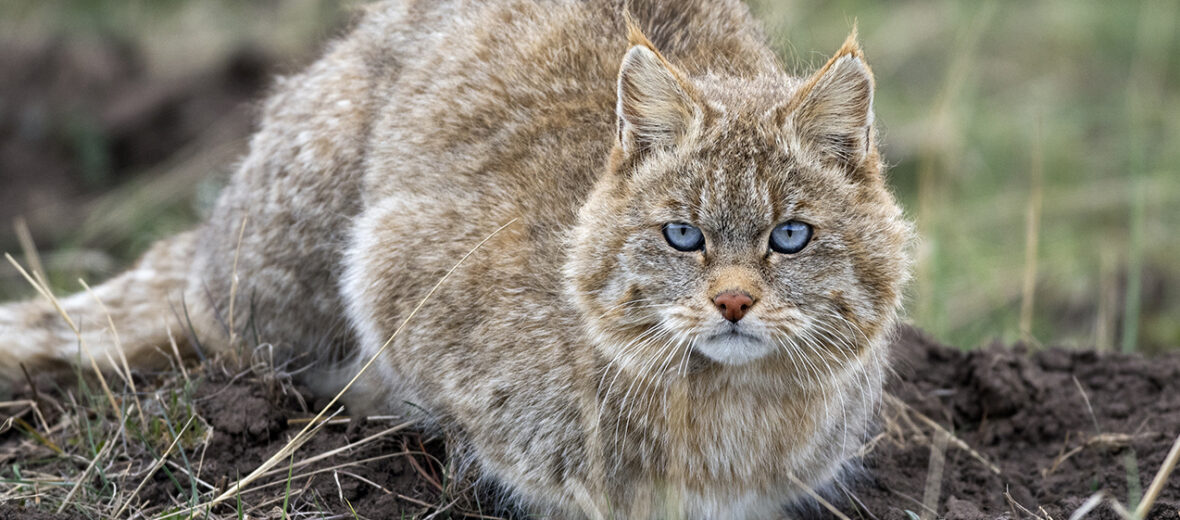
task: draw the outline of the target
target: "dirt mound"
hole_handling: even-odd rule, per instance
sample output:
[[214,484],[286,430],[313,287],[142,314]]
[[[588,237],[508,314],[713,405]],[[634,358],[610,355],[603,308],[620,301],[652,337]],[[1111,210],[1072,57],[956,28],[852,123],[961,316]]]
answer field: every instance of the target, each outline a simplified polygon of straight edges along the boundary
[[[1026,510],[1045,518],[1067,518],[1097,491],[1124,503],[1135,502],[1152,480],[1180,429],[1180,354],[1150,358],[1092,351],[1052,349],[1032,351],[1022,344],[1011,348],[998,345],[975,351],[962,351],[941,346],[919,332],[906,327],[895,343],[897,373],[888,390],[898,400],[884,407],[883,431],[865,460],[866,471],[848,487],[861,504],[845,497],[843,507],[850,512],[860,509],[866,518],[907,519],[907,510],[920,514],[935,447],[935,430],[925,419],[938,423],[978,455],[956,446],[953,439],[947,443],[938,494],[938,515],[963,520],[1030,517]],[[1180,478],[1171,478],[1148,518],[1176,518],[1180,505]],[[1092,518],[1118,518],[1108,504],[1096,510]]]
[[[257,510],[259,502],[277,503],[287,497],[290,511],[329,510],[348,515],[350,507],[370,518],[414,518],[437,505],[444,491],[450,491],[443,477],[445,453],[441,440],[425,438],[396,417],[381,417],[368,420],[340,420],[323,427],[292,459],[276,467],[268,476],[242,494],[243,499]],[[197,413],[209,424],[211,434],[202,449],[201,475],[212,486],[224,489],[238,478],[248,475],[295,436],[317,409],[306,403],[307,393],[289,386],[260,384],[257,380],[218,378],[201,384],[193,400]],[[171,479],[161,474],[139,497],[148,502],[168,502],[178,489]]]

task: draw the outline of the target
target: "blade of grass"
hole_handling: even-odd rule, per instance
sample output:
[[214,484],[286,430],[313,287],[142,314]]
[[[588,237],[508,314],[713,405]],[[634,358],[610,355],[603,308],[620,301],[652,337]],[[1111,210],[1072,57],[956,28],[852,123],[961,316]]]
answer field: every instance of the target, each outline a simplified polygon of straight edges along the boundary
[[[112,517],[113,518],[119,518],[131,502],[154,475],[163,465],[167,457],[180,441],[181,436],[177,435],[165,451],[164,451],[131,494],[125,499]],[[182,435],[195,420],[196,416],[192,415],[178,432]]]
[[851,520],[850,518],[816,492],[812,487],[808,485],[792,473],[786,473],[789,479],[811,497],[840,520]]
[[[313,476],[338,470],[346,467],[363,466],[372,462],[398,457],[417,455],[425,455],[420,453],[399,451],[358,460],[351,460],[329,467],[313,470],[298,474],[293,477],[296,480],[308,479]],[[286,482],[283,480],[279,480],[243,489],[240,494],[253,493],[274,487]]]
[[14,421],[18,428],[30,435],[38,442],[51,450],[58,455],[64,456],[65,452],[53,442],[36,431],[38,430],[33,426],[19,417],[13,417]]
[[[131,392],[141,424],[146,424],[146,420],[134,381],[131,375],[131,370],[113,318],[104,303],[99,299],[97,295],[83,279],[79,278],[78,281],[91,296],[98,306],[101,312],[106,315],[117,355],[124,371],[124,378],[127,385]],[[119,366],[112,363],[112,367],[115,367],[117,371]]]
[[[236,495],[236,513],[239,520],[244,520],[244,516],[242,499],[240,490]],[[238,477],[240,480],[240,473]]]
[[[357,448],[358,447],[368,443],[405,429],[414,424],[414,421],[408,421],[349,444],[294,463],[294,467],[299,468]],[[282,470],[272,470],[272,471],[262,474],[261,477],[273,476]]]
[[[183,447],[178,450],[181,456],[185,471],[189,478],[192,498],[195,505],[199,493],[196,480],[192,478],[193,471],[185,450]],[[163,413],[162,418],[171,435],[178,440],[183,434],[175,430],[168,413]]]
[[1161,466],[1150,485],[1142,500],[1136,508],[1134,514],[1135,518],[1141,519],[1145,518],[1151,507],[1158,498],[1170,476],[1174,470],[1180,458],[1180,436],[1178,436],[1174,442],[1164,462]]
[[164,325],[168,337],[172,352],[177,362],[177,365],[187,385],[192,383],[176,341],[172,333],[171,326],[166,323]]
[[115,439],[122,435],[126,425],[127,417],[124,413],[123,419],[120,422],[120,426],[116,433],[107,440],[97,455],[91,461],[82,473],[77,479],[76,483],[60,504],[56,511],[57,514],[61,514],[68,505],[76,493],[87,479],[99,461],[105,457],[116,443]]
[[1146,204],[1142,180],[1134,183],[1135,190],[1131,205],[1129,256],[1127,268],[1127,286],[1124,305],[1124,316],[1121,340],[1121,348],[1123,352],[1131,353],[1137,351],[1141,306],[1143,247],[1144,249],[1143,231],[1145,216],[1144,208]]
[[1020,335],[1026,340],[1032,340],[1032,325],[1037,274],[1038,250],[1040,224],[1043,199],[1043,155],[1041,141],[1040,121],[1038,119],[1036,133],[1033,143],[1030,171],[1030,190],[1026,218],[1025,265],[1023,281],[1019,327]]
[[5,252],[5,257],[36,290],[51,303],[70,328],[74,333],[80,346],[87,356],[109,402],[114,413],[121,414],[121,410],[102,373],[95,358],[86,343],[80,329],[64,309],[59,300],[53,295],[48,286],[35,272],[32,276],[10,255]]
[[1124,520],[1141,520],[1143,519],[1138,519],[1120,503],[1112,497],[1108,500],[1111,507],[1120,518]]
[[1013,515],[1018,510],[1023,513],[1029,518],[1036,520],[1052,520],[1052,517],[1044,517],[1029,509],[1013,498],[1009,491],[1005,491],[1004,495],[1003,495],[1013,510]]
[[215,491],[218,489],[212,484],[204,481],[189,472],[185,467],[169,459],[165,464],[174,469],[179,471],[191,479],[197,484],[211,491]]
[[392,495],[393,491],[373,481],[351,472],[340,469],[333,470],[334,477],[339,484],[338,474],[343,474],[361,482],[369,485],[380,490],[387,495]]
[[1100,505],[1104,496],[1103,492],[1100,491],[1093,494],[1077,509],[1070,515],[1069,520],[1080,520],[1083,518],[1099,505]]
[[994,474],[999,475],[1002,473],[1000,468],[985,457],[979,452],[932,419],[914,409],[908,404],[895,396],[885,392],[884,397],[884,401],[888,404],[907,414],[915,417],[932,429],[937,433],[945,434],[952,445],[967,452]]
[[248,215],[244,215],[242,219],[235,249],[231,271],[231,280],[229,300],[228,318],[229,336],[229,344],[231,349],[236,348],[235,309],[235,305],[237,293],[239,285],[238,266],[241,247],[248,219]]
[[945,454],[948,441],[950,436],[946,430],[938,430],[930,447],[930,456],[923,496],[923,510],[920,516],[921,520],[930,520],[936,517],[940,499],[942,478],[945,461]]
[[292,453],[290,459],[284,493],[281,514],[282,518],[286,520],[289,518],[287,513],[291,489],[291,483],[294,465],[294,453]]
[[47,279],[47,273],[44,268],[37,250],[27,223],[23,216],[19,216],[14,219],[13,226],[21,248],[26,260],[32,271]]
[[41,410],[41,406],[42,400],[38,388],[24,363],[19,363],[19,366],[32,394],[33,400],[33,410],[38,421],[47,432],[50,428]]
[[1133,449],[1128,449],[1123,458],[1127,484],[1127,502],[1128,506],[1134,508],[1140,503],[1142,496],[1142,486],[1140,478],[1136,453]]
[[1071,377],[1075,385],[1082,397],[1094,427],[1096,435],[1101,435],[1102,431],[1090,400],[1088,396],[1077,377],[1074,375]]
[[341,497],[341,498],[345,503],[354,519],[359,519],[359,517],[356,512],[354,507],[353,506],[348,500]]

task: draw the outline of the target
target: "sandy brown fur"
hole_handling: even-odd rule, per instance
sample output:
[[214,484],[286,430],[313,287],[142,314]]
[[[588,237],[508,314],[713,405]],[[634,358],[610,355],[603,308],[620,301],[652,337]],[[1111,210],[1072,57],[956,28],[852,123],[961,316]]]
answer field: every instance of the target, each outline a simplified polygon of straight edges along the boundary
[[[787,76],[744,6],[730,0],[631,1],[629,25],[621,1],[386,2],[371,6],[356,27],[303,73],[279,81],[245,159],[207,224],[148,253],[144,265],[171,265],[155,284],[141,267],[103,286],[118,309],[184,304],[201,344],[225,349],[229,323],[252,323],[259,337],[298,353],[364,360],[379,349],[440,276],[490,232],[515,218],[454,273],[381,357],[352,403],[413,413],[423,409],[436,426],[457,433],[475,469],[535,513],[564,518],[765,518],[801,494],[792,477],[815,486],[832,479],[860,444],[877,402],[886,361],[886,336],[895,321],[908,271],[910,228],[885,185],[871,114],[872,77],[854,37],[811,79]],[[711,298],[725,290],[743,290],[758,300],[745,323],[762,323],[774,351],[740,360],[710,351],[697,332],[719,320]],[[43,323],[45,306],[29,302],[0,308],[0,366],[38,357],[73,359],[70,337]],[[814,243],[794,257],[767,251],[769,229],[788,218],[807,219],[816,229]],[[689,220],[707,231],[707,247],[697,254],[672,251],[659,233],[662,222]],[[92,308],[79,301],[66,307],[97,328],[91,344],[110,351]],[[125,344],[130,351],[149,352],[161,339],[145,331]],[[120,334],[155,326],[119,309]]]

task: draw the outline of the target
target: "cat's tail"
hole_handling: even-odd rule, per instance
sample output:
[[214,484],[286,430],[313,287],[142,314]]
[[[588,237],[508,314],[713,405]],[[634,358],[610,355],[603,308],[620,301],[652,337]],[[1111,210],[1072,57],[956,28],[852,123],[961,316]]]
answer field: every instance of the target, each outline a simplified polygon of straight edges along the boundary
[[196,232],[189,232],[158,242],[129,270],[87,291],[59,298],[55,303],[43,294],[32,300],[0,305],[0,380],[20,378],[22,364],[30,372],[80,363],[87,367],[94,361],[103,370],[110,369],[113,364],[143,367],[158,365],[173,353],[172,337],[182,345],[188,344],[188,321],[184,298],[195,248]]

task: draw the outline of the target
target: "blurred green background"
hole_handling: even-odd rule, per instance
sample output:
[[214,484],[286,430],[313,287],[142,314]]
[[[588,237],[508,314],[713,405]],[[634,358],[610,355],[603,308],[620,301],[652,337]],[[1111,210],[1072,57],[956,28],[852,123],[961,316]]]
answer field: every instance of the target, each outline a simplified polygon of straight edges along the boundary
[[[946,342],[969,349],[995,340],[1155,352],[1180,345],[1180,175],[1180,3],[1173,1],[917,2],[754,0],[751,5],[789,69],[803,74],[822,64],[855,23],[877,79],[876,109],[893,186],[920,230],[919,263],[906,306],[909,319]],[[207,208],[245,146],[257,104],[274,74],[292,71],[309,62],[326,39],[345,30],[354,3],[301,0],[256,2],[155,0],[7,1],[0,5],[0,248],[24,259],[13,219],[23,217],[55,287],[76,290],[78,277],[96,280],[117,271],[157,238],[191,226]],[[0,300],[32,293],[6,262],[0,266]]]

